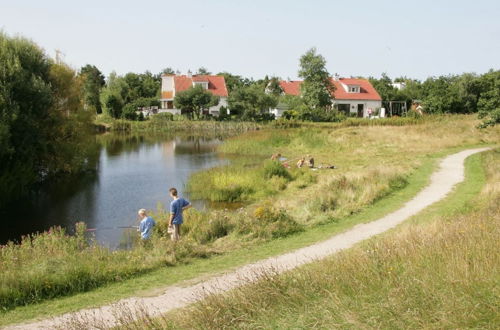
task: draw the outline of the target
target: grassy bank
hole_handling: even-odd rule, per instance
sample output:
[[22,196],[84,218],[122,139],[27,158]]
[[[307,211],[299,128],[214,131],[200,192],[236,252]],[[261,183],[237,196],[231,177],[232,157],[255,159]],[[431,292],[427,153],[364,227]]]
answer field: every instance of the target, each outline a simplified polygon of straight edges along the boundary
[[[471,157],[467,162],[466,182],[460,185],[454,193],[434,208],[416,216],[411,223],[329,258],[280,275],[265,273],[260,281],[231,291],[225,294],[207,296],[205,300],[190,307],[155,319],[148,318],[138,322],[122,322],[121,329],[143,329],[186,328],[209,329],[234,328],[458,328],[495,328],[500,321],[498,310],[500,259],[498,240],[500,232],[500,155],[499,150]],[[486,184],[480,192],[474,179],[480,171],[473,170],[482,157],[484,166]],[[466,201],[475,194],[473,203],[457,208],[457,202]],[[427,218],[423,223],[419,218]],[[130,311],[121,311],[126,315]]]
[[[91,291],[20,307],[1,313],[0,325],[27,320],[37,317],[46,317],[93,306],[97,306],[115,301],[132,295],[139,296],[143,295],[148,296],[162,292],[162,287],[170,285],[180,281],[194,278],[259,260],[263,258],[279,254],[323,240],[358,223],[374,220],[402,206],[404,202],[416,194],[421,188],[427,184],[430,174],[435,170],[437,159],[445,154],[440,153],[428,158],[423,163],[408,179],[407,186],[378,201],[361,212],[350,216],[338,222],[334,222],[312,227],[298,234],[274,240],[266,241],[259,240],[259,244],[247,244],[244,248],[234,249],[222,254],[216,254],[209,258],[193,259],[189,262],[178,263],[173,267],[162,267],[158,269],[144,274],[108,284]],[[476,183],[470,185],[470,179],[465,186],[456,193],[462,196],[464,191],[469,195],[476,194]],[[476,162],[467,167],[467,173],[479,173],[481,168]],[[215,241],[215,245],[221,247],[228,243],[225,239]],[[451,150],[447,153],[455,152],[458,150]]]
[[[314,129],[270,130],[254,132],[229,140],[223,147],[225,151],[239,149],[245,154],[245,144],[257,139],[257,153],[251,154],[253,162],[266,158],[270,151],[275,152],[275,143],[266,147],[269,135],[276,134],[278,140],[288,135],[289,140],[281,146],[287,152],[299,154],[305,150],[301,141],[311,134],[311,139],[328,139],[321,144],[321,157],[334,157],[343,165],[337,170],[316,171],[292,170],[285,187],[261,198],[241,211],[188,212],[184,239],[175,249],[162,233],[161,225],[150,247],[139,246],[131,251],[111,251],[92,245],[79,246],[59,234],[45,234],[26,240],[24,246],[13,245],[1,251],[2,280],[3,307],[9,309],[16,306],[38,302],[55,297],[93,289],[118,282],[110,299],[118,298],[145,288],[150,278],[159,285],[172,283],[170,279],[183,278],[171,275],[185,268],[184,277],[196,276],[201,270],[189,267],[188,263],[196,264],[200,258],[213,257],[207,262],[209,271],[236,265],[297,247],[325,237],[332,233],[370,218],[351,216],[391,193],[412,190],[416,184],[410,175],[423,165],[429,171],[429,154],[442,155],[471,144],[494,141],[497,131],[478,131],[469,128],[475,123],[466,117],[457,117],[456,121],[441,126],[432,123],[408,127],[381,127],[333,129],[329,128]],[[25,318],[29,309],[31,315],[43,314],[44,306],[52,306],[51,313],[91,305],[99,301],[105,302],[107,298],[99,297],[105,290],[96,295],[88,294],[74,298],[69,305],[55,307],[50,302],[6,312],[12,320]],[[272,175],[250,162],[249,173],[262,177],[264,182],[275,180],[276,175]],[[434,142],[428,143],[422,139],[433,135],[428,131],[438,127],[443,130]],[[408,139],[417,151],[414,155],[398,155],[408,144]],[[154,217],[163,224],[167,216],[160,210]],[[390,210],[391,203],[387,209],[385,204],[377,206],[379,210]],[[374,142],[368,138],[376,134],[380,138]],[[408,181],[410,190],[403,189]],[[301,235],[287,236],[302,231]],[[304,183],[302,177],[310,177]],[[167,273],[168,281],[162,280]],[[38,258],[29,258],[30,253]],[[427,177],[420,173],[420,179]],[[257,246],[262,249],[250,250]],[[376,166],[371,166],[376,159]]]

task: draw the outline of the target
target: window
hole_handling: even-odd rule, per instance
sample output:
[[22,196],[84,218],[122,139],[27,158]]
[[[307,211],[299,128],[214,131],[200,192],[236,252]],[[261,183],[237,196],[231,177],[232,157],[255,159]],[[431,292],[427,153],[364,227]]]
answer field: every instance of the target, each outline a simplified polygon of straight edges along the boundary
[[195,87],[196,86],[199,85],[203,87],[204,89],[208,89],[208,82],[194,82]]

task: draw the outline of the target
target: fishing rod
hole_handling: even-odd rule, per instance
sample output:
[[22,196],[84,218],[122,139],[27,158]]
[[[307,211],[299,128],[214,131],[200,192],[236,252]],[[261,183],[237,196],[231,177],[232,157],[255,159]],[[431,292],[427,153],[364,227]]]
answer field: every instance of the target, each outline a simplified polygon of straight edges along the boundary
[[123,229],[137,229],[140,227],[138,226],[116,226],[114,227],[106,227],[94,228],[90,228],[86,229],[86,232],[94,232],[98,230],[106,230]]

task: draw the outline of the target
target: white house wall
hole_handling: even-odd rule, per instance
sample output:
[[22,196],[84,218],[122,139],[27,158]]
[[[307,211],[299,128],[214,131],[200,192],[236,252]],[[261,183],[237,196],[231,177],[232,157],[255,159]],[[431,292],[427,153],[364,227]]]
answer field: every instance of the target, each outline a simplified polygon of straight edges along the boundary
[[163,76],[162,79],[162,83],[161,90],[164,91],[174,91],[174,76]]
[[368,113],[367,111],[369,108],[372,109],[372,113],[373,113],[382,106],[381,101],[367,100],[339,100],[337,99],[333,101],[334,106],[335,105],[340,104],[349,104],[350,106],[350,113],[354,114],[355,113],[357,114],[358,105],[363,103],[363,117],[368,117]]

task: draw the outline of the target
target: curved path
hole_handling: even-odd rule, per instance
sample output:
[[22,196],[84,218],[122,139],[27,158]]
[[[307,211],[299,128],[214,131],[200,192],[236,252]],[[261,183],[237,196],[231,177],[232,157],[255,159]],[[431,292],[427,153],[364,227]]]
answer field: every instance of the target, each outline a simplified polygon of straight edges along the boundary
[[146,310],[149,316],[155,316],[187,305],[203,298],[204,294],[223,292],[257,279],[262,271],[283,272],[351,247],[355,244],[373,236],[384,232],[396,226],[425,208],[445,197],[456,185],[464,180],[464,161],[469,155],[488,150],[490,148],[480,148],[467,150],[448,156],[441,161],[439,170],[432,175],[430,184],[398,210],[372,222],[357,225],[345,232],[337,235],[325,241],[278,256],[269,258],[205,280],[188,281],[193,284],[171,286],[160,296],[140,298],[130,298],[124,299],[114,304],[94,309],[88,309],[33,323],[20,324],[8,327],[7,329],[41,329],[70,328],[73,321],[79,320],[89,324],[88,328],[100,328],[104,325],[110,327],[116,324],[117,310],[135,311]]

